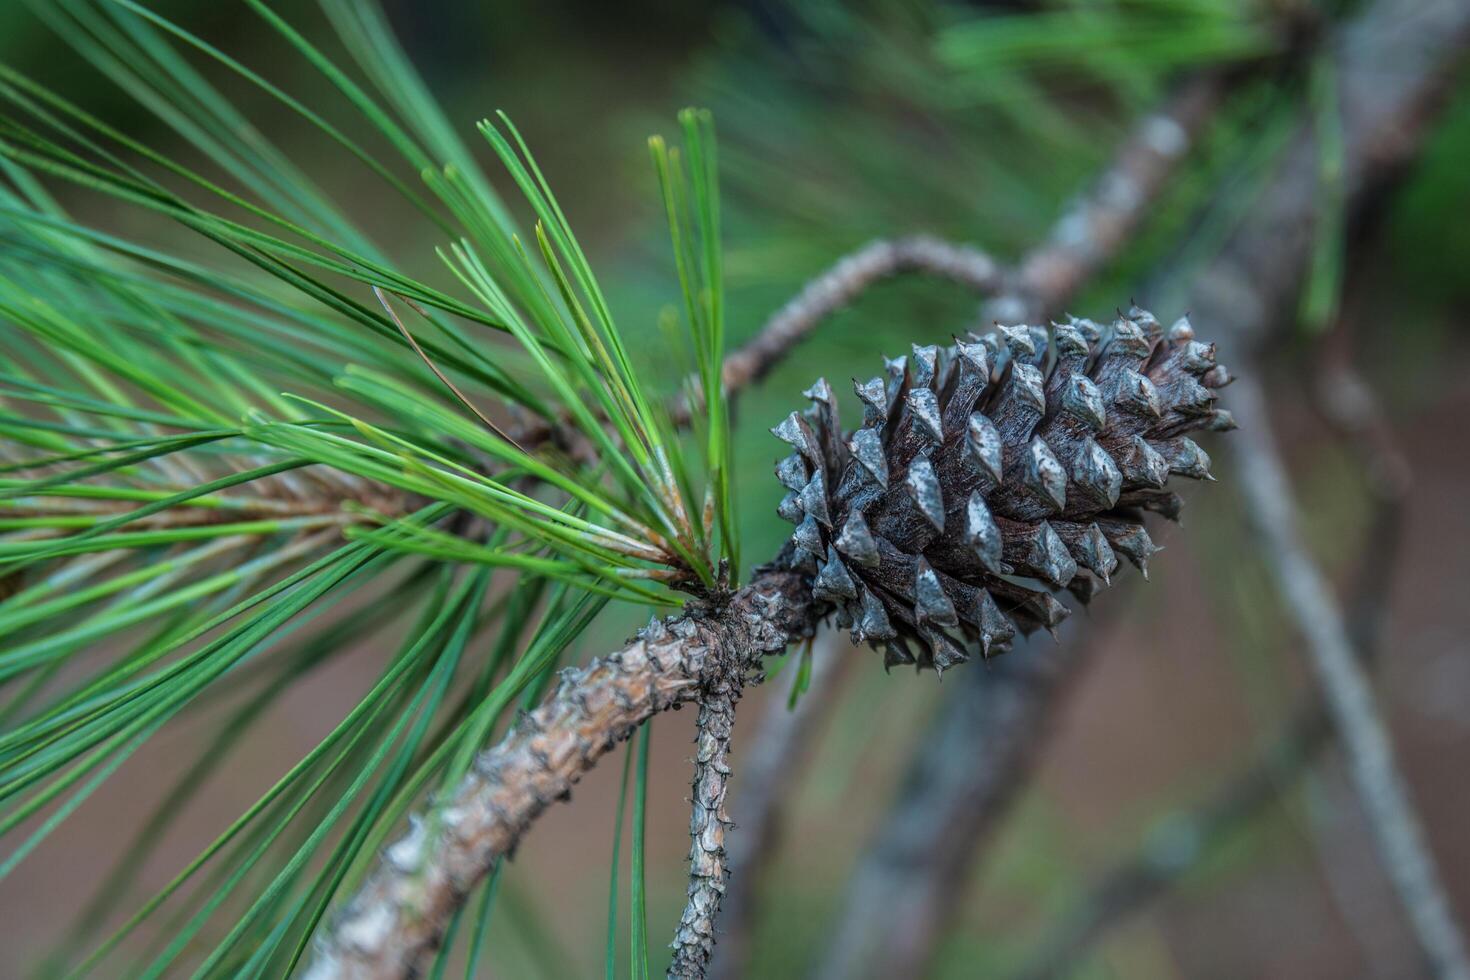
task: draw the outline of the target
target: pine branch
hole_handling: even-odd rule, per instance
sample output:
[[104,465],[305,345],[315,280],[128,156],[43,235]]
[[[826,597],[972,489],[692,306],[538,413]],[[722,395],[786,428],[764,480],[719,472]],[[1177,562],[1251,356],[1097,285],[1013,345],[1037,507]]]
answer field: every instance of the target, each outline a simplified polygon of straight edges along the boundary
[[[1414,157],[1470,35],[1470,4],[1455,0],[1421,4],[1405,0],[1379,0],[1326,40],[1330,50],[1340,52],[1344,201],[1350,216],[1370,206],[1374,194]],[[1308,122],[1257,204],[1219,256],[1196,276],[1186,304],[1198,322],[1225,325],[1227,339],[1240,346],[1258,345],[1294,304],[1311,250],[1317,159]],[[992,781],[989,769],[1004,763],[994,759],[973,778],[989,788],[977,796],[969,784],[958,780],[949,795],[932,798],[933,820],[952,829],[959,846],[948,863],[934,862],[927,882],[907,881],[910,902],[924,895],[924,921],[943,920],[958,906],[957,891],[967,878],[956,869],[968,869],[988,840],[978,829],[994,825],[1030,774],[1028,765],[1012,766],[1013,783]],[[908,952],[908,958],[860,963],[872,975],[918,975],[933,949],[903,941],[912,918],[892,916],[892,892],[875,883],[881,873],[874,850],[855,875],[839,935],[881,935],[878,946]],[[1032,683],[1023,694],[1039,702],[1019,717],[1033,719],[1033,728],[1050,715],[1067,685]],[[909,771],[920,774],[929,755],[971,752],[975,740],[956,726],[952,742],[925,740]],[[1083,659],[1064,647],[1027,652],[1029,657],[1065,659],[1053,677],[1077,670]],[[1035,758],[1038,733],[1031,730],[1004,742],[1026,760]],[[885,820],[880,835],[904,836],[906,809],[900,804]],[[919,825],[910,825],[911,847],[916,854],[937,842]],[[1030,296],[1035,312],[1060,309],[1067,295]],[[965,684],[951,698],[980,700],[988,694]],[[833,961],[858,963],[835,945],[830,952]],[[1064,220],[1050,239],[1068,239]],[[945,932],[935,925],[924,932],[933,941]],[[1071,274],[1047,280],[1059,283],[1081,282]],[[870,922],[869,933],[847,922]],[[1147,140],[1139,133],[1129,145]]]
[[739,833],[733,836],[728,859],[728,886],[722,902],[720,943],[710,966],[710,975],[721,980],[733,980],[746,975],[759,892],[768,866],[779,850],[784,825],[784,805],[802,776],[811,753],[811,738],[832,706],[848,668],[855,662],[847,640],[828,630],[819,635],[806,690],[793,707],[785,697],[771,697],[745,758],[742,792],[735,797],[733,808]]
[[[1299,699],[1267,750],[1222,785],[1203,805],[1160,819],[1137,851],[1123,856],[1096,877],[1070,909],[1043,936],[1016,977],[1021,980],[1069,976],[1092,948],[1112,931],[1162,897],[1213,852],[1287,792],[1332,742],[1332,722],[1320,691],[1314,688]],[[1350,627],[1353,645],[1365,667],[1371,667],[1382,651],[1391,578],[1402,543],[1403,507],[1409,488],[1408,466],[1385,431],[1381,414],[1355,372],[1338,366],[1322,381],[1322,402],[1331,422],[1364,452],[1362,462],[1375,511],[1359,553],[1356,581],[1345,607],[1353,612]]]
[[528,827],[552,802],[567,798],[573,785],[599,758],[655,713],[700,698],[711,684],[759,669],[762,657],[813,631],[818,608],[802,575],[773,566],[757,573],[750,584],[716,606],[691,605],[686,614],[652,622],[629,647],[566,674],[553,697],[521,719],[497,746],[482,753],[470,774],[406,836],[386,850],[379,865],[323,939],[309,976],[316,980],[328,978],[390,978],[417,975],[441,941],[455,909],[496,860],[513,850]]
[[744,685],[741,673],[724,673],[710,680],[701,698],[697,723],[695,773],[692,785],[690,876],[686,906],[671,945],[674,951],[668,974],[672,978],[703,978],[715,944],[715,922],[724,893],[728,873],[726,833],[733,826],[725,806],[731,772],[728,762],[731,735],[735,719],[735,707]]
[[877,240],[844,257],[806,284],[800,292],[769,318],[754,338],[725,359],[721,375],[726,391],[735,392],[759,380],[829,316],[842,308],[875,283],[909,272],[952,280],[982,295],[994,291],[1002,281],[1000,267],[985,253],[970,246],[952,244],[930,236],[914,236],[891,240]]
[[1470,960],[1402,777],[1397,767],[1388,728],[1376,705],[1369,679],[1354,655],[1347,628],[1323,575],[1299,537],[1284,465],[1271,433],[1264,397],[1254,379],[1241,379],[1235,402],[1244,429],[1238,447],[1241,488],[1250,504],[1248,511],[1279,589],[1303,639],[1335,729],[1346,754],[1350,775],[1367,814],[1383,864],[1395,887],[1434,976],[1454,980],[1470,979]]

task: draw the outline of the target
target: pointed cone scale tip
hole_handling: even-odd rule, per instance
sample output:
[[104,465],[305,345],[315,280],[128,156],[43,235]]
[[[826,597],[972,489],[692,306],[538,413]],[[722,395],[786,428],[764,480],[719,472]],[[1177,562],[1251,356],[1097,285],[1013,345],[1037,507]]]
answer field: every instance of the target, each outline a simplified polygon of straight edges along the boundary
[[895,638],[890,642],[886,643],[883,649],[885,670],[898,666],[910,665],[916,663],[912,653]]
[[1024,325],[1009,326],[997,325],[997,331],[1014,359],[1018,361],[1035,356],[1036,350],[1030,330]]
[[821,565],[813,584],[813,594],[826,601],[834,601],[857,598],[857,586],[848,570],[833,548],[828,546],[826,560]]
[[793,491],[787,493],[778,504],[777,513],[781,518],[791,523],[797,523],[805,516],[800,506],[798,493]]
[[1003,537],[983,496],[978,490],[971,493],[966,509],[966,539],[972,550],[985,568],[995,574],[1003,574],[1002,554],[1003,550]]
[[1170,471],[1189,478],[1196,479],[1213,480],[1210,470],[1211,460],[1207,453],[1194,441],[1186,437],[1178,440],[1178,449],[1169,462]]
[[1184,344],[1183,355],[1181,362],[1186,371],[1196,375],[1202,375],[1214,368],[1216,364],[1216,349],[1214,344],[1206,344],[1191,340]]
[[1188,378],[1174,389],[1173,407],[1184,414],[1196,416],[1209,414],[1213,408],[1214,396],[1210,389],[1201,384],[1193,378]]
[[950,627],[958,625],[958,618],[954,605],[946,593],[936,573],[923,558],[918,558],[915,568],[915,612],[920,621]]
[[955,338],[956,351],[961,360],[968,370],[982,377],[988,377],[990,369],[988,349],[982,344]]
[[849,442],[849,449],[853,456],[875,482],[884,490],[888,487],[889,475],[886,456],[880,435],[874,429],[865,428],[855,431]]
[[1034,544],[1034,563],[1046,582],[1056,587],[1065,587],[1077,573],[1077,566],[1064,544],[1049,523],[1043,521],[1040,525],[1038,536]]
[[1118,560],[1111,546],[1097,524],[1093,522],[1084,533],[1078,544],[1075,554],[1078,563],[1099,578],[1106,584],[1110,584],[1111,575],[1115,572],[1118,566]]
[[927,457],[918,457],[910,467],[906,482],[909,493],[923,517],[936,531],[944,532],[944,503],[939,481],[932,464]]
[[825,526],[830,527],[832,523],[828,502],[824,473],[819,468],[799,495],[799,502],[804,511]]
[[1073,481],[1086,489],[1091,496],[1105,504],[1105,509],[1115,506],[1121,493],[1123,476],[1115,461],[1095,440],[1088,439],[1080,450],[1073,468]]
[[1168,335],[1169,340],[1177,343],[1190,341],[1194,339],[1195,335],[1194,329],[1187,314],[1182,316],[1169,328]]
[[1124,555],[1142,571],[1146,572],[1146,561],[1159,550],[1153,543],[1145,528],[1140,524],[1130,524],[1112,531],[1105,528],[1105,534],[1115,551]]
[[1140,435],[1134,435],[1130,445],[1130,479],[1155,488],[1162,488],[1166,485],[1169,473],[1168,462],[1152,445]]
[[977,412],[970,416],[967,429],[967,446],[971,458],[993,482],[1000,483],[1002,478],[1003,442],[998,430],[986,416]]
[[799,547],[819,557],[824,551],[824,540],[820,529],[814,517],[808,513],[797,526],[792,536],[792,541]]
[[1027,465],[1024,477],[1025,482],[1035,495],[1056,511],[1064,510],[1066,502],[1066,474],[1050,448],[1041,438],[1033,438],[1029,447]]
[[1064,410],[1081,421],[1094,431],[1100,431],[1106,426],[1106,413],[1101,394],[1095,383],[1084,375],[1074,374],[1067,382],[1062,393],[1061,405]]
[[802,394],[807,398],[816,403],[831,406],[835,404],[835,397],[833,391],[825,377],[820,377]]
[[885,421],[887,414],[887,401],[886,388],[882,379],[875,377],[865,382],[853,381],[855,392],[864,406],[864,425],[871,425]]
[[1211,412],[1207,426],[1210,430],[1218,432],[1228,432],[1237,429],[1238,425],[1232,413],[1223,409],[1216,409]]
[[1135,371],[1125,371],[1118,399],[1119,403],[1130,408],[1136,413],[1157,419],[1162,417],[1162,406],[1159,393],[1155,385],[1145,376]]
[[1010,386],[1018,403],[1038,412],[1044,412],[1045,406],[1044,380],[1039,369],[1029,364],[1017,363],[1011,375]]
[[1162,335],[1163,331],[1161,323],[1153,313],[1136,305],[1131,305],[1127,313],[1127,318],[1139,326],[1145,336],[1152,340]]
[[1048,593],[1037,593],[1035,601],[1031,605],[1032,610],[1039,613],[1038,617],[1047,629],[1051,630],[1062,623],[1069,616],[1069,610],[1061,603]]
[[980,643],[982,655],[986,659],[1005,650],[1017,632],[1014,624],[1007,616],[1003,614],[988,591],[981,588],[977,594],[977,607],[972,615],[979,625]]
[[800,491],[810,479],[810,473],[802,456],[797,452],[783,459],[777,464],[775,472],[780,483],[789,490]]
[[939,630],[929,629],[921,633],[930,650],[934,668],[937,675],[942,675],[943,671],[968,661],[968,657],[963,648],[944,632]]
[[919,424],[921,429],[932,442],[941,443],[944,435],[938,401],[934,391],[926,387],[922,388],[916,387],[907,394],[907,402],[910,412]]
[[930,388],[934,383],[937,369],[938,353],[938,347],[931,345],[926,346],[912,345],[913,357],[911,363],[913,367],[913,379],[912,383],[915,388]]
[[850,512],[837,537],[835,543],[838,550],[863,567],[876,568],[880,563],[878,545],[861,512],[855,510]]
[[1143,329],[1136,323],[1126,318],[1118,318],[1113,325],[1113,333],[1108,348],[1108,354],[1123,356],[1141,357],[1147,354],[1150,346]]
[[1054,324],[1052,332],[1052,342],[1060,359],[1074,359],[1086,356],[1089,352],[1089,345],[1083,334],[1074,324]]
[[792,446],[816,466],[821,466],[820,452],[813,432],[809,424],[796,412],[792,412],[779,424],[770,430],[776,437]]
[[882,601],[869,590],[860,587],[860,598],[862,613],[859,623],[864,633],[869,637],[882,640],[891,639],[898,634],[893,627]]

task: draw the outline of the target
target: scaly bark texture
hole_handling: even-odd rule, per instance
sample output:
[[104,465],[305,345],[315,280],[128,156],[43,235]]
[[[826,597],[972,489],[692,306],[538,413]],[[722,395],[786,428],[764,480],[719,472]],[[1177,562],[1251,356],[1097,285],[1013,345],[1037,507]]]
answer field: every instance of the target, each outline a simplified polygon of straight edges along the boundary
[[731,771],[727,762],[736,706],[743,687],[741,674],[716,676],[701,699],[697,725],[696,770],[692,786],[690,874],[687,903],[671,945],[674,953],[667,975],[676,978],[703,978],[715,944],[714,924],[725,889],[727,875],[726,832],[733,826],[725,806]]
[[386,980],[419,975],[438,946],[453,911],[498,858],[512,851],[529,824],[553,802],[568,798],[572,787],[598,759],[654,714],[698,698],[723,678],[738,678],[758,669],[763,658],[813,631],[818,611],[810,597],[810,584],[801,573],[772,566],[758,571],[750,584],[717,604],[691,604],[683,615],[651,622],[627,648],[566,673],[556,692],[541,706],[521,718],[499,744],[480,755],[473,771],[429,819],[415,820],[409,833],[385,850],[381,863],[321,942],[308,977]]
[[729,842],[728,882],[720,913],[720,941],[707,975],[715,980],[737,980],[747,975],[757,909],[767,869],[779,857],[787,818],[785,807],[804,776],[814,749],[815,736],[842,688],[843,676],[857,662],[846,639],[829,630],[818,636],[807,688],[793,707],[785,695],[770,697],[741,764],[741,786],[732,804],[738,832]]

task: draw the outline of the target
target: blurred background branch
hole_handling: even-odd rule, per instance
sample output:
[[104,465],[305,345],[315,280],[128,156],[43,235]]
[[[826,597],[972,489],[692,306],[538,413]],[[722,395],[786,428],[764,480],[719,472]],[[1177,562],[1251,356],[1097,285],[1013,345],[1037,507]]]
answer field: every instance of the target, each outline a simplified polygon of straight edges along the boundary
[[[988,718],[985,701],[1001,698],[999,671],[950,695],[942,721],[918,744],[903,789],[871,845],[864,848],[820,974],[827,977],[922,975],[962,898],[962,889],[1007,808],[1025,785],[1069,673],[1086,659],[1068,644],[1057,650],[1026,650],[1027,668],[1016,671],[1017,692],[1007,719],[1021,727],[979,738],[965,720]],[[1346,207],[1354,214],[1411,158],[1460,60],[1470,21],[1470,4],[1379,0],[1322,42],[1337,64],[1342,112],[1342,160]],[[1264,194],[1214,261],[1177,279],[1190,284],[1183,304],[1201,321],[1222,326],[1226,353],[1266,344],[1269,331],[1291,321],[1282,317],[1312,256],[1313,192],[1319,170],[1310,118]],[[1059,259],[1023,260],[1021,268],[1068,270],[1034,279],[1076,289],[1085,264],[1095,269],[1101,250],[1084,246],[1075,252],[1048,244],[1037,255],[1057,253]],[[1073,215],[1106,215],[1111,227],[1129,223],[1105,208],[1082,205],[1064,216],[1050,242],[1121,241],[1112,234],[1090,235]],[[942,787],[928,775],[936,758],[963,758],[983,745],[986,763],[961,769]],[[1209,106],[1218,82],[1211,79],[1174,106],[1188,109],[1195,132],[1207,121],[1193,116]],[[1149,117],[1138,136],[1124,144],[1123,160],[1131,159],[1161,123]],[[1055,310],[1066,303],[1066,293],[1041,296],[1033,289],[1031,311]],[[916,789],[922,785],[934,791],[924,796],[925,820],[914,819]],[[1164,184],[1161,167],[1145,185],[1156,191]]]
[[[1070,976],[1100,939],[1156,900],[1227,843],[1266,807],[1277,804],[1332,741],[1333,723],[1321,691],[1314,688],[1300,697],[1266,750],[1193,809],[1164,815],[1148,830],[1140,846],[1098,874],[1036,943],[1027,963],[1015,975],[1020,980]],[[1365,383],[1341,353],[1324,365],[1319,384],[1323,413],[1354,449],[1375,501],[1356,561],[1355,582],[1343,606],[1350,611],[1349,633],[1364,667],[1374,666],[1386,644],[1388,600],[1401,547],[1410,477],[1408,467]]]
[[1244,429],[1238,450],[1239,480],[1270,567],[1306,647],[1361,804],[1366,811],[1384,869],[1394,884],[1433,976],[1455,980],[1470,978],[1464,943],[1395,757],[1388,729],[1379,712],[1368,676],[1353,654],[1351,638],[1324,577],[1302,541],[1295,524],[1290,486],[1270,426],[1269,412],[1257,381],[1242,377],[1233,402]]

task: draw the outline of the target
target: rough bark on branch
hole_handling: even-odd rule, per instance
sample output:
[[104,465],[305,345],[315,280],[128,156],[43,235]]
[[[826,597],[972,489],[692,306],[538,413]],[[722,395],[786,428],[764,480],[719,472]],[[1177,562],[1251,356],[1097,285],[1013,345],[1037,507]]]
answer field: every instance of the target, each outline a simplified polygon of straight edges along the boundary
[[685,908],[671,944],[674,951],[668,975],[674,978],[703,978],[715,944],[715,923],[725,889],[727,873],[726,832],[732,825],[725,807],[730,775],[728,758],[736,704],[742,692],[742,677],[727,675],[714,678],[701,698],[697,723],[695,773],[692,788],[690,831],[690,880]]
[[784,806],[803,774],[811,756],[813,735],[835,700],[844,674],[857,659],[846,636],[827,630],[818,637],[807,689],[793,708],[784,696],[771,698],[742,764],[741,790],[734,799],[733,810],[738,833],[732,837],[728,855],[729,882],[722,904],[719,944],[708,974],[715,980],[734,980],[746,976],[760,887],[765,871],[781,847]]
[[810,599],[810,586],[799,573],[768,567],[718,608],[692,606],[682,615],[652,622],[628,647],[566,674],[556,692],[537,709],[523,716],[497,745],[481,754],[471,774],[437,807],[432,819],[415,820],[411,831],[391,846],[321,942],[308,977],[386,980],[418,975],[438,946],[453,912],[496,859],[512,851],[531,822],[552,803],[567,798],[573,785],[599,758],[654,714],[700,697],[712,680],[757,670],[764,656],[782,650],[791,640],[811,633],[818,610]]

